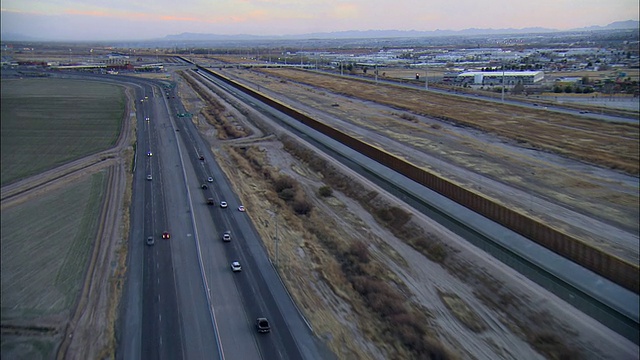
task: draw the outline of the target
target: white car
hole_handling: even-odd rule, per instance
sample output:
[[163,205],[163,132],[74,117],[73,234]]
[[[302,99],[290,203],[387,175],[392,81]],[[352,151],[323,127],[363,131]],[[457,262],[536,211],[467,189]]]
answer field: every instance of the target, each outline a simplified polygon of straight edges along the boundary
[[148,238],[147,236],[146,243],[148,245],[154,245],[154,240],[153,236],[149,236]]
[[146,179],[150,181],[152,180],[152,175],[150,174],[148,174]]
[[228,242],[231,241],[231,236],[230,231],[225,231],[223,234],[222,239],[224,242]]
[[223,208],[227,208],[228,206],[227,202],[225,201],[221,201],[220,203],[220,207]]
[[237,261],[233,261],[231,264],[231,268],[233,272],[240,272],[242,269],[240,263]]
[[238,208],[238,211],[243,212],[247,211],[246,210],[244,206],[242,205],[241,204]]
[[212,177],[208,177],[207,180],[207,182],[212,183],[213,182],[213,178]]

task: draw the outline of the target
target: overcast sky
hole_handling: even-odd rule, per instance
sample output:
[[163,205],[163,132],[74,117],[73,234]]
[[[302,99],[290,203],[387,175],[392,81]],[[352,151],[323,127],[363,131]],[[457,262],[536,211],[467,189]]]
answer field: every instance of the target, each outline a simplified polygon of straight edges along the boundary
[[639,0],[255,0],[1,0],[1,34],[18,34],[50,40],[128,40],[157,38],[185,32],[215,34],[285,35],[354,30],[460,30],[468,28],[510,28],[543,27],[563,30],[594,25],[603,26],[615,21],[639,20]]

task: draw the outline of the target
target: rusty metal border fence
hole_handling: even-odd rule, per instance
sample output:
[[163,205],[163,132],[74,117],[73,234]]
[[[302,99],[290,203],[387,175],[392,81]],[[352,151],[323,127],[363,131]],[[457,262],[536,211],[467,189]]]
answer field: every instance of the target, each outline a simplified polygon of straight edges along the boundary
[[496,222],[598,274],[638,294],[639,290],[639,267],[620,258],[602,251],[584,242],[525,215],[440,177],[407,161],[325,124],[291,107],[241,84],[223,75],[198,65],[197,68],[233,86],[239,90],[269,105],[308,126],[359,152],[375,161],[440,194]]

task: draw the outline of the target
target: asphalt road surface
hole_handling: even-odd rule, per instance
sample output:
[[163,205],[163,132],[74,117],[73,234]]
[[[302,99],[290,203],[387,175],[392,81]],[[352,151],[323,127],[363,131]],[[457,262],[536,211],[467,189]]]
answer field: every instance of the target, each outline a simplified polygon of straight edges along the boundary
[[[246,213],[238,211],[239,201],[203,139],[198,134],[189,117],[177,117],[176,113],[185,113],[173,91],[158,84],[119,76],[121,80],[136,84],[138,131],[132,207],[128,280],[123,296],[118,338],[117,358],[124,359],[322,359],[333,357],[317,340],[290,298],[267,256],[261,240]],[[256,317],[268,317],[273,331],[267,334],[256,333],[255,322]],[[242,264],[242,272],[231,272],[230,263],[237,260]],[[220,235],[227,230],[231,231],[232,242],[223,242]],[[201,185],[210,176],[215,179],[207,189],[202,189]],[[147,236],[154,236],[155,245],[145,245]],[[206,204],[207,197],[213,197],[216,202],[214,206]],[[163,231],[171,233],[170,240],[160,238]],[[225,200],[229,208],[221,208],[218,203]],[[201,154],[205,156],[204,162],[198,158]]]

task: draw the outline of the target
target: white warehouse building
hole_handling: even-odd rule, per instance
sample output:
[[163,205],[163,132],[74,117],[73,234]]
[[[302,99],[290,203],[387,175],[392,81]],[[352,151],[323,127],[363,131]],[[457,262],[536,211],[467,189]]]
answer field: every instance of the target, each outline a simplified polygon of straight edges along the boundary
[[540,71],[493,71],[489,72],[481,71],[471,71],[458,74],[456,81],[460,83],[468,83],[478,85],[501,85],[504,77],[504,81],[506,85],[514,85],[520,82],[524,85],[531,85],[539,82],[544,79],[544,72]]

